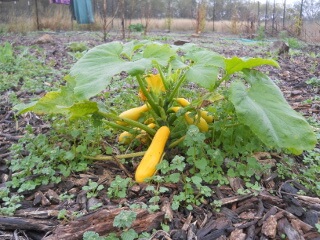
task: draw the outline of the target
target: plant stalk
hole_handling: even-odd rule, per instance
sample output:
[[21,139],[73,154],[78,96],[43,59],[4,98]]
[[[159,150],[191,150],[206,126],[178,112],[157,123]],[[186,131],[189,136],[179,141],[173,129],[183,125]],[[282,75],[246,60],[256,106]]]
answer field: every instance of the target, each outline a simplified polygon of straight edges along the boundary
[[158,116],[160,116],[160,112],[157,105],[152,97],[146,89],[140,76],[141,75],[136,75],[137,80],[141,90],[147,99],[147,102],[150,104],[151,108],[155,111]]
[[85,158],[93,160],[105,161],[106,160],[123,159],[137,157],[144,156],[144,155],[146,151],[141,151],[143,152],[138,152],[126,154],[122,154],[111,156],[104,156],[100,155],[92,157],[93,156],[84,156]]
[[168,103],[172,102],[173,98],[176,96],[179,89],[182,83],[185,81],[186,77],[185,72],[182,77],[181,77],[179,81],[172,92],[171,93],[167,100]]
[[186,137],[186,135],[185,135],[180,138],[171,143],[168,147],[168,148],[172,148],[176,146],[182,142],[182,140],[183,142]]
[[[141,123],[130,119],[128,118],[120,118],[120,117],[113,114],[100,111],[97,112],[97,113],[102,116],[106,118],[110,118],[117,121],[123,121],[129,124],[130,126],[135,127],[136,127],[145,131],[152,136],[154,136],[156,132],[157,131],[151,128],[150,128],[144,124]],[[116,123],[112,123],[108,121],[107,124],[109,123],[109,125],[120,129],[124,129],[122,126]],[[129,129],[130,131],[130,128]]]
[[165,77],[161,68],[159,64],[157,63],[156,62],[156,67],[160,75],[161,79],[166,91],[168,90],[168,86],[166,80],[165,82]]

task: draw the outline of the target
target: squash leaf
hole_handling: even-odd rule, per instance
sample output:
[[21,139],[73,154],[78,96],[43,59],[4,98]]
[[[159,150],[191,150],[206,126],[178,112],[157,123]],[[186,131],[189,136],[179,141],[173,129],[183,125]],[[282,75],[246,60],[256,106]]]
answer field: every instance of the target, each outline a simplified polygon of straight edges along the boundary
[[13,107],[18,111],[18,114],[22,114],[31,111],[37,114],[57,114],[59,113],[64,114],[68,112],[67,108],[73,105],[77,99],[74,94],[73,91],[75,84],[74,79],[68,75],[64,78],[67,82],[66,86],[62,86],[59,91],[53,91],[46,93],[46,95],[37,101],[32,102],[27,104],[19,104]]
[[219,69],[225,67],[224,58],[220,55],[214,52],[209,51],[204,49],[200,50],[192,51],[186,54],[185,58],[192,62],[191,63],[190,66],[186,73],[186,77],[187,81],[199,84],[201,86],[208,89],[212,89],[216,84],[217,78],[218,80]]
[[71,113],[70,120],[71,120],[94,114],[95,113],[99,111],[98,104],[95,102],[88,101],[84,101],[82,102],[76,103],[69,108],[68,108],[70,115]]
[[123,44],[119,42],[111,42],[95,47],[86,53],[71,69],[71,75],[76,77],[76,82],[75,93],[79,98],[88,99],[96,95],[105,89],[109,84],[112,78],[124,71],[133,76],[135,75],[144,73],[147,69],[151,69],[153,61],[157,61],[160,65],[167,65],[170,59],[175,53],[168,45],[164,45],[152,43],[144,44],[140,42],[130,43]]
[[229,58],[225,59],[226,69],[225,68],[227,75],[230,75],[236,72],[241,71],[244,69],[250,69],[263,65],[270,65],[275,67],[280,68],[279,64],[275,61],[273,59],[253,58],[246,58],[248,59],[243,58],[233,57],[234,58]]
[[317,141],[314,132],[304,117],[292,109],[283,96],[280,90],[272,81],[269,77],[262,73],[254,70],[244,70],[245,78],[251,86],[247,87],[243,82],[239,81],[232,83],[230,90],[230,99],[234,106],[240,122],[250,127],[252,130],[266,146],[273,148],[281,148],[286,149],[295,154],[301,154],[303,150],[310,150],[314,148]]

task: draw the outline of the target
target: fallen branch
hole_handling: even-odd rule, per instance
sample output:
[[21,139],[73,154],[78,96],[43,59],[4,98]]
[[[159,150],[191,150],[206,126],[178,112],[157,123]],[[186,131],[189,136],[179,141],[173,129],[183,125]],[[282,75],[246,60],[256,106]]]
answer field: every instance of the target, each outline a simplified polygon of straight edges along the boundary
[[29,230],[45,232],[51,231],[59,222],[54,220],[42,220],[30,218],[12,217],[0,217],[0,229],[3,230],[13,230],[17,229],[24,230]]
[[[105,235],[111,233],[115,233],[119,234],[122,232],[118,228],[113,226],[113,220],[120,212],[124,210],[128,210],[128,208],[119,208],[111,210],[102,209],[92,213],[82,216],[75,220],[70,222],[65,225],[60,225],[53,231],[52,235],[46,237],[42,240],[78,240],[82,239],[83,234],[87,231],[93,231],[101,235]],[[151,230],[159,228],[164,216],[164,212],[150,213],[144,209],[135,210],[137,216],[131,227],[133,229],[138,233],[151,231]]]

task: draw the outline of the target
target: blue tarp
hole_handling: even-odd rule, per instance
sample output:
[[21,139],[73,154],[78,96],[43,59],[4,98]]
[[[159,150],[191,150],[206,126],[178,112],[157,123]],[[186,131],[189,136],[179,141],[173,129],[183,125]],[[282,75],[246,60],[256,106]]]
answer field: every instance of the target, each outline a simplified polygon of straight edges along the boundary
[[93,23],[94,21],[94,15],[93,11],[92,0],[72,0],[70,4],[72,14],[75,20],[80,24],[86,24]]

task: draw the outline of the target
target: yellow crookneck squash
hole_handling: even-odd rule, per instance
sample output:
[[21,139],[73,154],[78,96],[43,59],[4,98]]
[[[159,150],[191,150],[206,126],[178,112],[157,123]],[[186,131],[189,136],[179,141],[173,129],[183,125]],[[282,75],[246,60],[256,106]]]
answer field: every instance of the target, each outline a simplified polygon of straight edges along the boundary
[[[142,113],[147,112],[149,110],[149,106],[146,104],[142,105],[142,106],[129,109],[123,112],[118,116],[121,118],[126,118],[137,121],[140,117],[141,117]],[[120,125],[126,125],[128,124],[124,121],[118,121],[116,122]]]
[[146,178],[148,178],[154,175],[156,171],[156,167],[157,165],[160,161],[164,151],[165,146],[170,134],[170,129],[166,126],[161,126],[157,131],[150,145],[141,161],[136,170],[135,175],[135,180],[139,183],[144,182]]
[[[201,117],[208,123],[209,123],[213,122],[214,118],[212,115],[209,115],[208,111],[202,110],[200,110]],[[184,98],[176,98],[177,103],[183,107],[189,106],[190,102]]]

